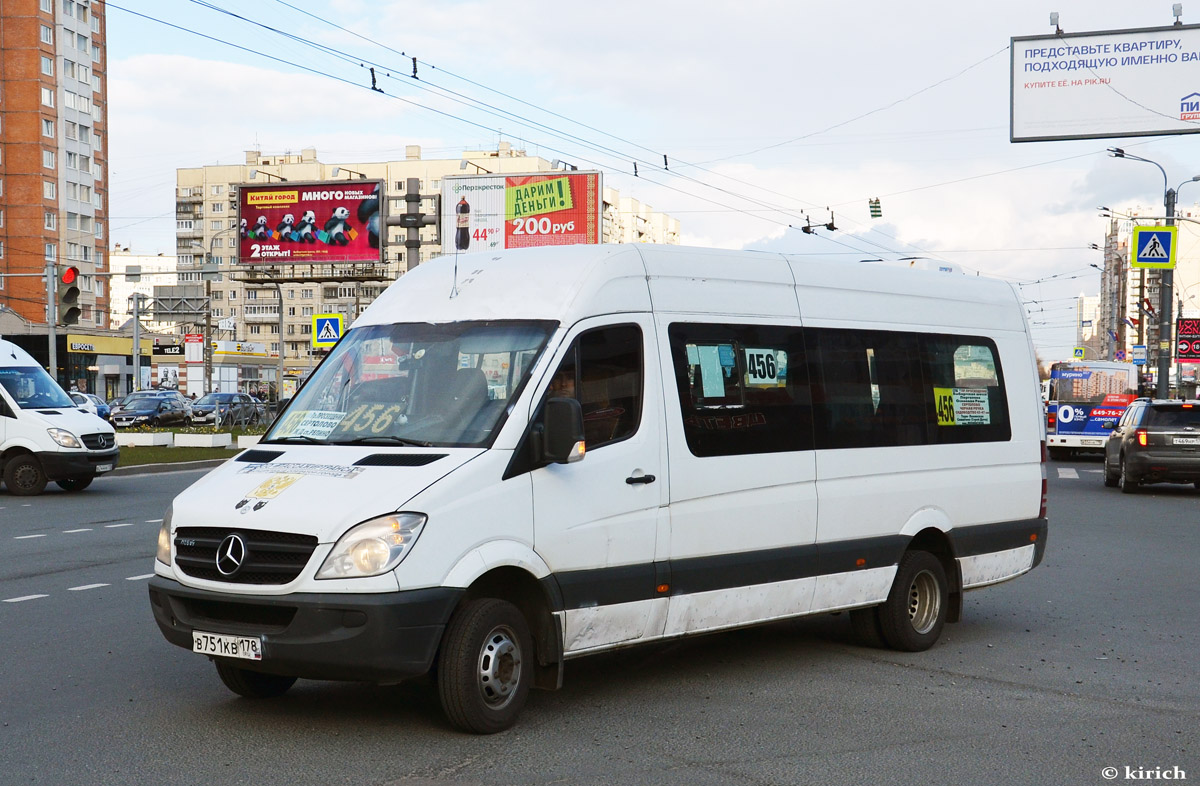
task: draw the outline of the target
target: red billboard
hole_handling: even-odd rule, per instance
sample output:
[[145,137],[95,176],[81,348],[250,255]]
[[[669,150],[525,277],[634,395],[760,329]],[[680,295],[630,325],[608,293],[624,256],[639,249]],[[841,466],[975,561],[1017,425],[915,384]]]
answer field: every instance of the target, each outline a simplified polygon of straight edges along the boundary
[[443,178],[441,233],[444,253],[486,251],[534,246],[600,243],[603,213],[602,177],[600,172],[553,171],[527,174],[497,174],[452,176]]
[[380,219],[383,185],[381,181],[356,180],[300,183],[283,182],[266,186],[240,185],[238,198],[239,241],[238,262],[244,264],[310,264],[377,263],[381,260]]
[[1177,345],[1176,363],[1200,363],[1200,319],[1194,318],[1184,318],[1180,317],[1177,322]]

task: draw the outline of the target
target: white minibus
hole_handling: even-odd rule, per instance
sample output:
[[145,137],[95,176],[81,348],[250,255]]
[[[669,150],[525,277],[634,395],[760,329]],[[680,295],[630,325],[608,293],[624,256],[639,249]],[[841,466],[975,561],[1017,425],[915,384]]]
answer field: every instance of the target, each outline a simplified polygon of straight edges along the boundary
[[89,486],[96,477],[115,468],[120,458],[113,427],[97,415],[80,410],[71,398],[31,356],[13,343],[0,339],[0,475],[8,492],[13,495],[28,496],[40,494],[51,480],[66,491],[80,491]]
[[1041,562],[1046,537],[1044,429],[1035,357],[1019,293],[999,280],[864,264],[834,264],[777,254],[645,245],[583,245],[442,257],[417,267],[391,286],[355,321],[259,443],[180,493],[164,516],[149,593],[154,617],[168,641],[211,658],[225,686],[247,698],[280,695],[299,678],[393,682],[435,671],[441,703],[452,725],[478,734],[512,725],[531,689],[561,686],[565,661],[591,653],[818,613],[845,611],[863,641],[909,651],[926,650],[961,612],[964,592],[1018,577]]

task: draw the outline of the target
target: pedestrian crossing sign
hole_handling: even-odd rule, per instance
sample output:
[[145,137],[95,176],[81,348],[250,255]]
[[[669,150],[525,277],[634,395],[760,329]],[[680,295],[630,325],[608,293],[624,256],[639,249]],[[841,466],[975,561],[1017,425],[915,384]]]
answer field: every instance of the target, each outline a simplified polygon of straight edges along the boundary
[[313,316],[312,335],[312,347],[333,347],[341,337],[343,330],[343,314],[317,314]]
[[1177,227],[1154,227],[1134,227],[1131,245],[1131,268],[1152,268],[1171,269],[1175,268]]

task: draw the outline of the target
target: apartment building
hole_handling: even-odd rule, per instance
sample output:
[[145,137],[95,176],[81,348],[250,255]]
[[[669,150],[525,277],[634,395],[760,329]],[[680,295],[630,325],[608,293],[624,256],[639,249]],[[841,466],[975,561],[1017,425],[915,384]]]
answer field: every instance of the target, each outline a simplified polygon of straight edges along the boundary
[[[4,0],[0,17],[0,98],[0,305],[44,331],[47,321],[47,288],[41,276],[48,264],[77,267],[80,272],[80,329],[105,329],[111,326],[107,280],[94,274],[107,271],[106,237],[108,220],[106,64],[104,4],[87,0]],[[69,359],[59,354],[59,379],[80,377],[65,367]],[[36,357],[46,358],[45,338],[40,347],[29,344]],[[82,357],[75,364],[90,363]]]
[[[176,248],[180,283],[200,282],[206,257],[219,271],[209,285],[213,339],[263,345],[271,357],[283,352],[284,393],[311,370],[323,352],[312,348],[312,327],[314,314],[343,313],[348,324],[390,284],[411,267],[442,254],[437,225],[420,228],[421,248],[413,252],[405,247],[406,229],[387,226],[379,264],[306,266],[238,266],[237,185],[264,185],[283,180],[291,182],[377,179],[385,182],[388,214],[406,213],[405,197],[409,179],[417,179],[423,212],[433,214],[443,178],[449,175],[518,173],[552,171],[556,163],[500,143],[495,150],[470,150],[450,159],[424,159],[419,146],[407,146],[403,160],[344,164],[321,162],[314,148],[280,154],[247,151],[242,164],[177,169]],[[603,242],[679,243],[679,221],[606,187],[603,193]],[[255,360],[239,372],[237,389],[273,387],[278,371]],[[201,317],[179,326],[181,333],[202,330]],[[227,389],[229,377],[227,368],[224,375],[213,373]],[[313,280],[288,280],[311,273]]]

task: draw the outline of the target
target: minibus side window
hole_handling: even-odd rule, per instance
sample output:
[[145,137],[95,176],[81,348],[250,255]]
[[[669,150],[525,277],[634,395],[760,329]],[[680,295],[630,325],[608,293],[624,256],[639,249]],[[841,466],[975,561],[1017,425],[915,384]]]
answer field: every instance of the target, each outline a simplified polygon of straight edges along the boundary
[[813,373],[816,390],[817,447],[825,449],[874,447],[927,444],[931,440],[932,396],[924,390],[918,336],[910,333],[865,330],[810,329],[811,356],[816,362]]
[[800,328],[753,325],[674,323],[668,329],[685,436],[691,454],[701,457],[807,450],[813,449],[811,403]]
[[547,396],[577,398],[582,409],[586,447],[589,452],[599,447],[628,438],[636,432],[640,422],[643,383],[642,334],[637,325],[620,325],[587,331],[577,338],[553,376]]
[[943,335],[926,335],[922,339],[927,384],[935,399],[935,442],[944,444],[1010,440],[1011,434],[1002,370],[994,342],[987,338]]

